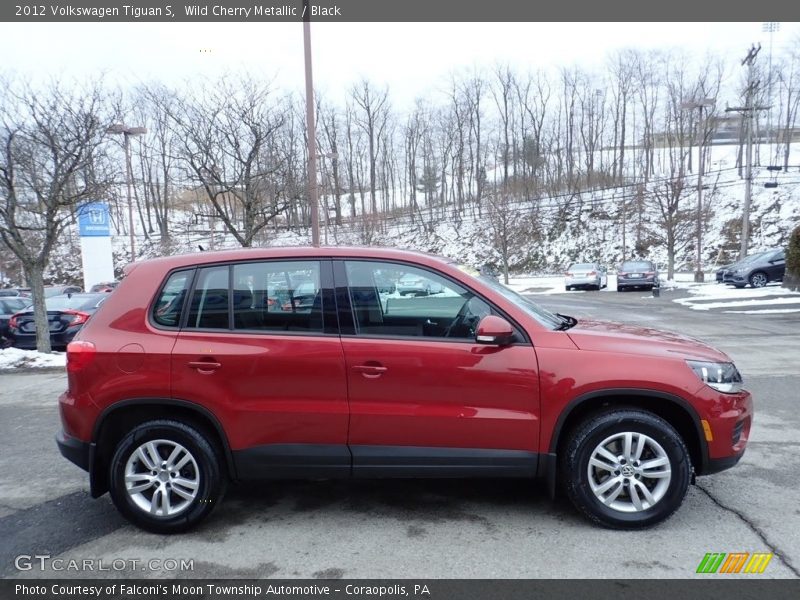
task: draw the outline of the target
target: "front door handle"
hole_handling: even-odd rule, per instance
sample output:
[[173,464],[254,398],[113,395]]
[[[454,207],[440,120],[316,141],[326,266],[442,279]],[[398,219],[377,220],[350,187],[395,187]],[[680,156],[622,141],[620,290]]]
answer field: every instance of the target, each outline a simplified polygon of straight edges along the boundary
[[352,371],[360,373],[367,378],[377,378],[389,370],[386,367],[378,363],[369,363],[365,364],[352,366]]
[[200,373],[205,374],[209,374],[220,368],[222,366],[220,362],[206,361],[192,361],[187,364],[188,367],[196,369]]

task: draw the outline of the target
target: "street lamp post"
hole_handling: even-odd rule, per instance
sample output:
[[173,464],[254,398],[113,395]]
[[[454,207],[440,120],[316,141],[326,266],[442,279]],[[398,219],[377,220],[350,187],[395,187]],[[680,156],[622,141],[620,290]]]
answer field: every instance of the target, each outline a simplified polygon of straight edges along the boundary
[[130,154],[130,143],[129,138],[133,135],[141,135],[147,132],[146,128],[142,127],[132,127],[121,124],[114,124],[107,129],[107,132],[113,134],[122,134],[124,138],[124,146],[126,165],[126,182],[130,236],[131,258],[131,262],[135,262],[135,243],[133,214],[132,197],[132,170]]
[[307,136],[308,154],[308,189],[311,217],[312,246],[320,246],[319,215],[317,180],[317,167],[316,163],[317,157],[315,126],[314,101],[310,31],[310,12],[307,0],[304,0],[304,21],[303,25],[305,76]]
[[[697,177],[697,212],[696,235],[696,265],[694,277],[695,282],[704,282],[704,273],[702,263],[702,229],[703,197],[702,199],[703,188],[702,179],[704,168],[705,129],[704,127],[698,141],[698,147],[699,151]],[[715,103],[714,99],[704,98],[705,99],[686,101],[681,104],[681,109],[686,110],[691,110],[698,109],[699,113],[699,117],[697,125],[698,132],[703,121],[703,109],[713,107]]]

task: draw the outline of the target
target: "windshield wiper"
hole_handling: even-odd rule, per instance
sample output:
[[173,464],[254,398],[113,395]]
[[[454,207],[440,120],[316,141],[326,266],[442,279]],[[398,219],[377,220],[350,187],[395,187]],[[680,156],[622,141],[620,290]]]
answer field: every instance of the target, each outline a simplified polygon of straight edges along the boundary
[[555,330],[561,331],[569,329],[576,325],[578,321],[573,317],[565,315],[558,313],[554,313],[563,321]]

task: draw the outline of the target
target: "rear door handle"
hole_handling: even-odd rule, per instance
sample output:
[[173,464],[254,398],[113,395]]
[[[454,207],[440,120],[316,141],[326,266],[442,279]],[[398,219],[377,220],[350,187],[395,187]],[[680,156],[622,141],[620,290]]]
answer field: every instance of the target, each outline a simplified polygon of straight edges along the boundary
[[186,364],[191,368],[197,369],[201,373],[210,373],[218,369],[222,366],[220,362],[204,361],[193,361]]

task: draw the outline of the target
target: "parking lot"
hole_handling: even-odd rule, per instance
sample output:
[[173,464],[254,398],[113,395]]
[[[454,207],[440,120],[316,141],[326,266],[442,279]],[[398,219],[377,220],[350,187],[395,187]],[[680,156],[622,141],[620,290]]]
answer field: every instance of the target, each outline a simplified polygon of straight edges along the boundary
[[[800,412],[797,407],[800,377],[800,313],[737,314],[716,306],[702,311],[673,301],[688,294],[681,289],[663,292],[659,299],[646,292],[553,293],[534,296],[545,307],[577,317],[617,320],[687,333],[716,345],[735,360],[756,400],[756,415],[748,450],[738,468],[699,480],[676,515],[651,531],[619,532],[597,528],[580,517],[563,499],[551,503],[543,488],[532,482],[501,480],[272,482],[258,486],[235,486],[211,518],[191,533],[171,537],[148,534],[126,523],[116,512],[107,495],[95,501],[88,496],[88,477],[60,456],[52,439],[58,427],[56,399],[65,386],[66,375],[57,371],[2,372],[0,399],[0,574],[4,577],[85,576],[396,578],[654,577],[691,578],[706,552],[773,552],[775,556],[763,576],[800,578]],[[14,557],[37,554],[70,559],[137,560],[136,567],[92,573],[83,571],[17,570]],[[141,568],[150,559],[192,559],[192,572]]]

